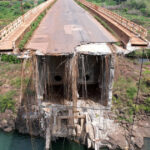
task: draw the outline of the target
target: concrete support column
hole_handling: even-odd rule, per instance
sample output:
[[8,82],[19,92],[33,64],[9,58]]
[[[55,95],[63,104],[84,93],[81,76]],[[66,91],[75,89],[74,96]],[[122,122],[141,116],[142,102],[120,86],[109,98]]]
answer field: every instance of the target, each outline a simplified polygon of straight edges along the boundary
[[74,55],[72,58],[71,64],[72,74],[72,93],[73,107],[73,111],[74,117],[76,115],[77,111],[77,92],[78,94],[77,89],[77,79],[78,73],[77,75],[78,67],[78,56],[79,55],[75,54]]
[[47,122],[46,133],[46,137],[45,150],[50,150],[51,146],[51,133],[50,124],[48,120]]
[[43,61],[42,63],[42,56],[36,56],[36,66],[35,70],[36,74],[36,90],[38,105],[40,106],[41,103],[43,99],[44,87],[44,82],[45,80],[44,79],[46,75],[44,69],[45,68],[44,65],[45,65]]
[[114,72],[115,66],[114,68],[114,63],[115,59],[113,54],[111,57],[110,64],[110,73],[109,84],[108,89],[109,87],[108,92],[108,107],[112,108],[111,107],[112,103],[112,94],[113,86],[114,76]]

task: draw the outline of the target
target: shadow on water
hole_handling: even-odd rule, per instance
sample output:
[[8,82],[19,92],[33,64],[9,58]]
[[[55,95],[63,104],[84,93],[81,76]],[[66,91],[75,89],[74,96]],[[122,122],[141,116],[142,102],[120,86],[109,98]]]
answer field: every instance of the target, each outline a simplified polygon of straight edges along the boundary
[[[37,137],[32,138],[28,135],[23,135],[16,132],[10,133],[6,133],[2,131],[0,131],[0,150],[44,150],[45,142],[46,141],[42,138],[35,138]],[[87,148],[83,145],[81,145],[71,141],[69,141],[66,139],[60,139],[53,142],[52,143],[52,150],[87,150]]]

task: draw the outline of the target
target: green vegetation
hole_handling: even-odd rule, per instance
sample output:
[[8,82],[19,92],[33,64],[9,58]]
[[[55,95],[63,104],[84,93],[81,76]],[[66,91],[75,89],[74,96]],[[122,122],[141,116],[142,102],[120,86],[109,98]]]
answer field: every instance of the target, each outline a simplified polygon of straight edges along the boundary
[[11,86],[13,86],[17,88],[18,90],[21,86],[21,77],[16,77],[15,79],[11,80]]
[[[21,76],[19,76],[15,78],[10,81],[10,85],[16,88],[16,89],[20,89],[21,85]],[[27,77],[25,78],[24,79],[22,82],[23,82],[23,85],[27,85],[28,84],[30,79]]]
[[145,85],[141,88],[144,88],[141,90],[145,90],[145,91],[148,95],[150,93],[149,89],[150,91],[150,69],[148,68],[149,69],[145,69],[145,71],[143,73],[142,85]]
[[[22,63],[15,60],[18,58],[14,57],[12,58],[14,59],[7,57],[10,55],[4,56],[6,55],[0,55],[0,112],[5,112],[6,109],[10,109],[11,110],[15,113],[16,103],[18,103],[17,100],[19,100],[20,92],[20,85],[21,71],[21,67]],[[1,60],[3,59],[4,61]]]
[[142,103],[137,103],[136,100],[137,92],[137,88],[135,87],[130,87],[129,89],[128,87],[125,94],[124,95],[123,93],[124,97],[120,97],[118,98],[114,96],[113,97],[113,108],[114,110],[117,114],[117,119],[121,121],[123,120],[127,122],[127,123],[131,123],[133,122],[133,118],[137,113],[140,114],[146,113],[150,113],[150,97],[146,98]]
[[[23,1],[23,12],[22,12],[21,5],[21,1],[14,0],[12,1],[7,1],[3,0],[5,1],[0,1],[0,29],[2,29],[2,28],[10,23],[17,18],[22,15],[22,13],[25,13],[30,9],[34,7],[34,1],[28,0],[30,1]],[[38,3],[39,4],[45,0],[39,0]]]
[[129,0],[125,3],[127,7],[127,8],[132,9],[139,10],[142,14],[142,15],[150,17],[150,8],[149,10],[150,4],[148,0]]
[[144,65],[150,65],[150,62],[144,62]]
[[146,49],[148,50],[144,50],[144,54],[143,55],[143,50],[140,50],[134,51],[131,53],[127,55],[127,57],[140,58],[144,57],[145,58],[150,58],[150,49]]
[[2,80],[1,82],[0,80],[0,86],[4,85],[3,84]]
[[94,3],[98,5],[116,5],[118,3],[114,0],[87,0]]
[[8,62],[12,63],[17,64],[21,63],[21,60],[16,57],[18,56],[12,55],[2,54],[1,57],[1,61]]
[[18,1],[11,2],[9,1],[0,1],[0,29],[11,22],[19,16],[21,15],[20,6],[20,2]]
[[115,84],[114,85],[113,107],[113,109],[116,113],[117,115],[117,119],[120,121],[124,121],[128,123],[132,123],[133,121],[134,116],[137,114],[145,114],[150,113],[150,99],[149,95],[150,91],[150,71],[148,67],[148,70],[145,64],[144,66],[142,76],[139,89],[139,95],[137,99],[137,97],[139,73],[137,77],[137,73],[134,73],[134,69],[133,71],[132,69],[133,77],[122,76],[116,80]]
[[15,109],[15,99],[14,101],[13,96],[17,93],[14,91],[10,91],[2,95],[0,95],[0,112],[5,112],[6,109],[9,109],[13,111],[14,113]]
[[149,0],[87,0],[89,1],[99,5],[106,6],[112,6],[119,5],[124,6],[123,8],[125,9],[123,10],[127,12],[129,10],[127,9],[132,10],[137,10],[141,12],[144,16],[150,16],[150,8],[149,10],[150,5]]

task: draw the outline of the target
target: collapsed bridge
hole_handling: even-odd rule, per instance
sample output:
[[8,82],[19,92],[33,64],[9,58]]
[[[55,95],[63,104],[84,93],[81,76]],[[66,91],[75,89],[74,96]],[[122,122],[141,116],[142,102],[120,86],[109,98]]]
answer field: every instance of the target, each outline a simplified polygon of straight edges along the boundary
[[[46,149],[49,149],[50,145],[51,138],[62,137],[68,137],[83,138],[82,135],[84,132],[85,136],[90,132],[97,135],[94,137],[90,137],[92,142],[88,143],[88,147],[97,148],[99,147],[99,144],[94,146],[95,140],[100,140],[97,136],[100,136],[96,134],[98,129],[94,131],[90,131],[92,127],[91,127],[85,131],[85,124],[91,124],[89,113],[100,114],[101,120],[97,116],[98,121],[105,122],[103,117],[103,113],[109,111],[111,107],[112,94],[112,90],[114,74],[114,54],[115,48],[112,44],[100,43],[96,43],[94,44],[89,44],[78,46],[75,48],[74,52],[66,55],[50,55],[52,54],[45,55],[38,51],[35,52],[34,67],[32,71],[35,72],[34,80],[36,81],[35,86],[35,91],[36,95],[35,100],[31,98],[27,97],[22,97],[24,101],[28,101],[30,108],[34,103],[38,109],[38,117],[41,116],[40,121],[41,126],[40,128],[41,132],[44,132],[46,140]],[[108,120],[106,119],[107,124],[109,124]],[[112,125],[110,123],[109,127]],[[105,127],[107,131],[107,127]]]
[[[58,137],[81,137],[81,133],[88,134],[89,130],[85,131],[85,123],[91,123],[86,110],[94,110],[90,108],[94,107],[95,111],[106,110],[110,108],[112,96],[112,87],[114,72],[114,54],[116,47],[112,44],[118,41],[86,11],[84,10],[73,1],[63,0],[65,1],[57,1],[42,21],[40,25],[25,48],[30,51],[34,52],[36,60],[33,65],[34,66],[32,72],[36,72],[34,78],[36,79],[35,88],[36,98],[33,103],[33,97],[30,98],[23,95],[24,102],[30,104],[27,112],[22,110],[24,118],[28,118],[27,114],[31,111],[30,107],[36,102],[36,106],[38,106],[38,113],[37,118],[40,118],[40,125],[38,133],[43,133],[46,139],[46,149],[49,149],[51,139]],[[89,142],[88,147],[99,147],[94,145],[94,140],[99,138],[97,137],[91,137],[91,142]],[[32,113],[37,114],[37,111],[32,110]],[[32,114],[29,118],[35,120]],[[103,121],[103,113],[102,111],[101,116]],[[27,131],[29,129],[32,127],[27,127]],[[35,130],[33,126],[32,130]]]
[[[105,138],[106,133],[99,133],[98,127],[94,126],[95,130],[93,130],[91,116],[89,115],[94,115],[93,119],[97,118],[96,122],[101,126],[105,121],[105,125],[101,127],[105,129],[107,133],[111,129],[112,123],[108,118],[104,118],[105,111],[110,110],[112,97],[112,89],[114,74],[114,59],[116,54],[126,52],[124,49],[118,48],[115,44],[118,40],[112,35],[87,12],[71,0],[59,0],[50,10],[42,21],[40,25],[26,46],[25,49],[33,53],[36,57],[34,64],[33,72],[35,72],[36,86],[36,104],[38,107],[38,119],[40,116],[40,130],[44,135],[46,139],[46,149],[50,148],[50,140],[57,137],[73,137],[77,140],[82,139],[84,144],[88,143],[87,146],[97,149],[101,146],[100,139]],[[100,113],[99,117],[94,116]],[[29,101],[30,105],[33,100]],[[30,98],[26,97],[25,100]]]
[[[37,118],[40,120],[38,125],[40,130],[35,132],[40,132],[46,137],[46,149],[49,149],[51,138],[62,137],[73,137],[77,140],[82,139],[83,143],[88,145],[89,149],[91,147],[97,149],[106,144],[102,144],[101,141],[106,139],[109,132],[112,131],[113,122],[108,117],[105,113],[106,110],[110,111],[112,96],[112,89],[114,74],[114,66],[115,56],[118,54],[124,54],[130,52],[115,45],[118,40],[112,35],[101,25],[86,11],[83,9],[72,0],[58,0],[54,6],[50,9],[38,28],[34,33],[32,37],[25,47],[26,53],[30,52],[35,55],[35,60],[33,62],[33,67],[32,71],[35,72],[34,77],[36,82],[35,85],[35,93],[36,111],[32,111],[33,115],[28,114],[30,111],[23,115],[26,120],[33,118]],[[29,104],[31,108],[33,100],[29,101],[27,97],[21,97],[26,101],[25,104]],[[106,131],[102,133],[101,128]],[[144,46],[148,43],[144,42]],[[113,129],[115,132],[115,126]]]

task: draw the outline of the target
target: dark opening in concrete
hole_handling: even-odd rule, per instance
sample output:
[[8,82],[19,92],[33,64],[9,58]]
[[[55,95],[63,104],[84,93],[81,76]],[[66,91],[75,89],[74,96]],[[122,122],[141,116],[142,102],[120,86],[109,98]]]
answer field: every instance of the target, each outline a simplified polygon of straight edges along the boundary
[[59,75],[57,75],[54,77],[55,81],[59,81],[57,82],[62,81],[62,77]]
[[86,81],[90,80],[90,76],[88,75],[86,75],[85,79],[86,77]]
[[69,95],[67,90],[68,88],[69,72],[68,70],[70,62],[70,56],[38,56],[38,63],[39,81],[39,89],[40,94],[43,98],[44,101],[49,101],[57,103],[57,102],[60,103]]
[[[94,55],[82,54],[78,54],[75,62],[72,61],[75,57],[71,55],[65,56],[38,56],[38,60],[39,82],[39,91],[41,96],[43,96],[43,100],[57,103],[63,103],[64,99],[70,100],[74,99],[72,97],[73,88],[75,83],[77,86],[77,92],[78,98],[89,99],[104,104],[102,105],[107,105],[109,89],[110,77],[110,72],[111,56],[109,55]],[[77,73],[76,76],[76,80],[77,81],[73,82],[73,77],[74,71],[75,69]],[[77,61],[77,67],[73,69],[73,64],[75,64],[76,62]]]
[[108,90],[110,74],[110,63],[111,57],[109,56],[103,55],[97,56],[99,55],[90,55],[80,54],[78,60],[78,70],[79,74],[78,81],[78,90],[79,98],[90,99],[97,101],[104,104],[105,105],[107,105],[108,94]]

